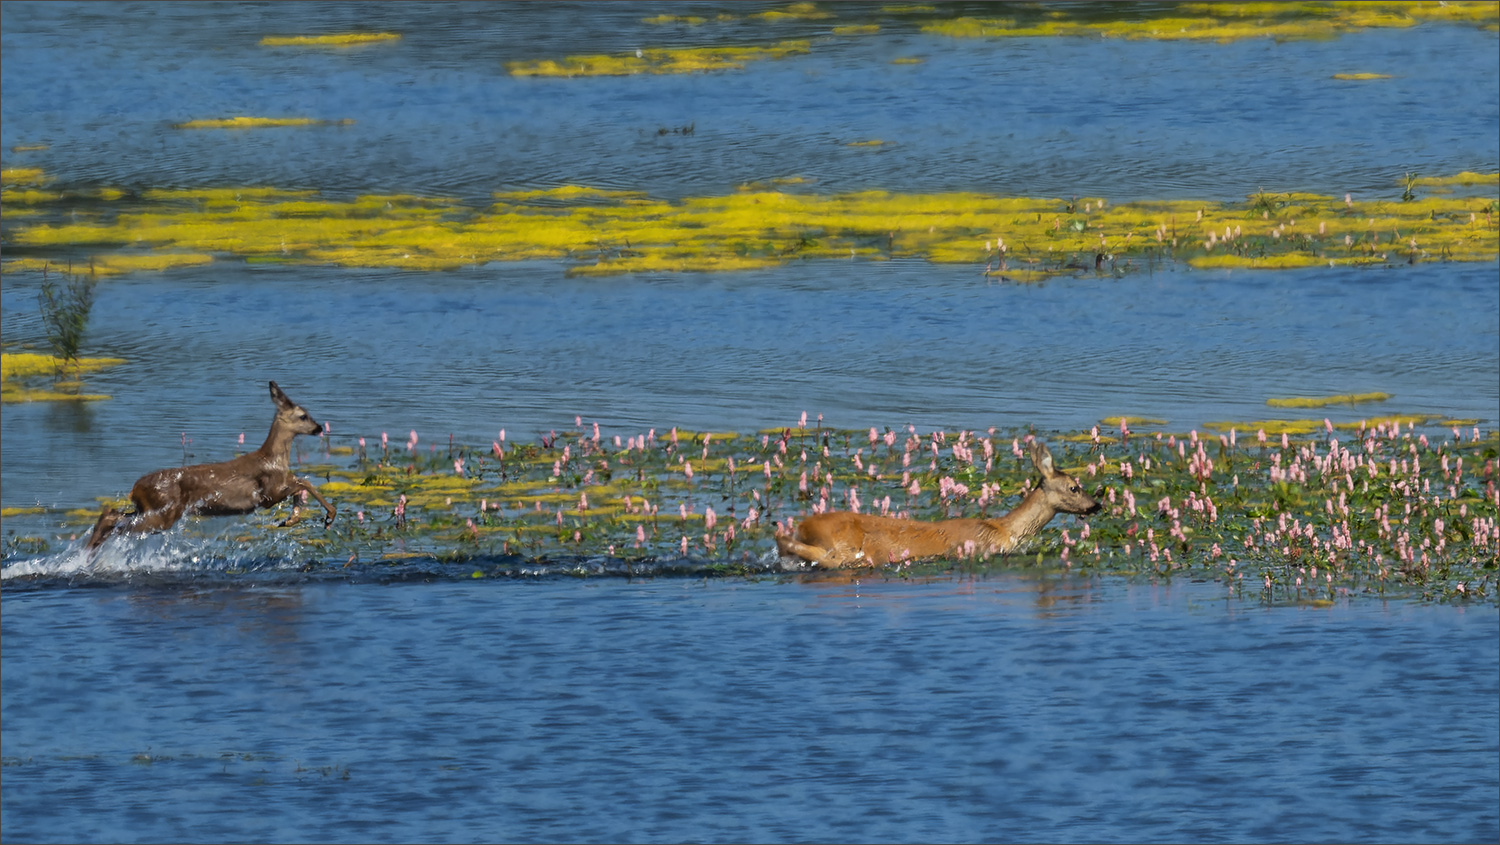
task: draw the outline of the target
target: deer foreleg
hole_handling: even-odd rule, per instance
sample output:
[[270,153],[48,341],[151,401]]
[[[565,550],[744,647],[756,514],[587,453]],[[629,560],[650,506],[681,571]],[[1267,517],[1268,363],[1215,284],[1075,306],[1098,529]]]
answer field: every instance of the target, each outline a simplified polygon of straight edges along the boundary
[[[325,508],[324,528],[330,527],[336,515],[336,510],[317,489],[304,479],[294,478],[296,488],[309,494]],[[302,519],[294,499],[293,513],[287,520],[280,524],[284,527],[294,525]]]
[[298,479],[302,486],[325,508],[324,528],[329,527],[333,522],[337,512],[335,506],[331,505],[319,491],[304,479]]
[[794,555],[824,568],[840,568],[851,565],[870,565],[873,561],[867,560],[861,551],[851,552],[841,544],[836,544],[831,550],[798,541],[794,536],[783,535],[776,537],[778,549],[782,555]]

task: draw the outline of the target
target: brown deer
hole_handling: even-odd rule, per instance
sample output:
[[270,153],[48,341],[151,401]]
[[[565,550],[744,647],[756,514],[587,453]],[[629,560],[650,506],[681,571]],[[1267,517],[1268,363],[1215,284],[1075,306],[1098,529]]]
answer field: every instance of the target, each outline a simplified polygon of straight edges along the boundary
[[[184,514],[213,516],[246,514],[279,503],[304,490],[325,507],[324,527],[331,524],[337,511],[307,480],[296,477],[290,470],[290,446],[296,434],[321,434],[324,428],[284,394],[274,380],[268,384],[277,410],[266,440],[258,449],[223,462],[162,469],[141,477],[129,492],[135,511],[128,514],[107,506],[94,527],[86,548],[92,553],[116,530],[139,533],[163,531],[174,525]],[[291,525],[301,520],[297,507],[283,525]]]
[[882,565],[886,563],[930,557],[986,557],[1023,548],[1057,513],[1088,514],[1096,512],[1102,507],[1072,477],[1055,468],[1051,453],[1041,441],[1032,441],[1030,455],[1042,478],[1042,485],[1031,491],[1013,511],[994,519],[963,518],[929,522],[839,511],[813,515],[797,524],[795,532],[775,537],[781,555],[798,557],[826,568]]

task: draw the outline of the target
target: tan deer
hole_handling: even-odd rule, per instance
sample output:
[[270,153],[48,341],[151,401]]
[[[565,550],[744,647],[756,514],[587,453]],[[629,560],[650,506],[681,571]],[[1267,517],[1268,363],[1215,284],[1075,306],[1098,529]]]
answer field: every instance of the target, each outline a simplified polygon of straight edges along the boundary
[[[279,503],[304,490],[325,507],[324,527],[331,524],[337,511],[309,482],[294,475],[290,469],[290,446],[296,434],[321,434],[324,428],[303,409],[291,401],[273,380],[268,386],[277,410],[267,438],[257,450],[223,462],[162,469],[141,477],[129,492],[135,511],[127,514],[109,506],[104,509],[86,545],[91,554],[115,531],[140,533],[163,531],[174,525],[184,514],[215,516],[244,514]],[[296,507],[283,525],[292,525],[301,519]]]
[[963,518],[929,522],[840,511],[813,515],[798,523],[793,534],[777,534],[776,541],[781,555],[798,557],[826,568],[882,565],[886,563],[932,557],[983,557],[1019,550],[1058,513],[1091,514],[1102,507],[1072,477],[1055,468],[1051,453],[1041,441],[1032,441],[1030,455],[1042,478],[1042,485],[1031,491],[1013,511],[994,519]]

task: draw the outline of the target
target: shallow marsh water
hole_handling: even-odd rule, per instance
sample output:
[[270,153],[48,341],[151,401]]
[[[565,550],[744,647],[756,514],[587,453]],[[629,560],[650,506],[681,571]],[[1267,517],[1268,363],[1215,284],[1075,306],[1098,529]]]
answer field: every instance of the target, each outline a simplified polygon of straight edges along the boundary
[[[837,584],[788,578],[518,579],[391,584],[242,576],[174,556],[152,577],[7,586],[0,598],[4,668],[0,837],[8,841],[782,840],[1493,841],[1497,838],[1497,609],[1344,599],[1331,607],[1262,606],[1213,584],[1004,573],[981,579]],[[9,166],[41,166],[62,185],[126,188],[266,185],[343,195],[405,191],[484,200],[492,191],[583,184],[673,197],[727,192],[744,182],[803,174],[820,190],[980,191],[1028,195],[1240,199],[1260,188],[1399,197],[1401,175],[1497,170],[1495,33],[1457,26],[1357,32],[1326,42],[1199,44],[1062,38],[995,43],[927,36],[868,5],[839,5],[840,18],[880,17],[880,35],[837,39],[817,20],[698,29],[641,24],[660,8],[625,4],[6,4],[0,7],[1,135]],[[1108,415],[1163,417],[1179,432],[1213,421],[1279,418],[1268,397],[1387,391],[1388,403],[1314,411],[1337,422],[1396,412],[1500,420],[1500,297],[1493,263],[1229,273],[1159,269],[1022,286],[986,283],[977,267],[895,262],[796,262],[771,271],[572,279],[554,262],[498,264],[434,274],[241,264],[112,278],[101,284],[87,351],[131,362],[88,378],[107,403],[5,406],[0,418],[3,505],[90,509],[150,468],[226,458],[269,424],[268,378],[332,426],[332,443],[419,431],[424,442],[526,440],[583,419],[625,436],[653,427],[745,431],[793,424],[804,410],[840,427],[1086,429]],[[815,38],[812,54],[731,73],[577,80],[515,80],[504,62],[650,46]],[[286,52],[257,46],[264,34],[399,30],[400,48]],[[5,343],[43,343],[33,273],[0,278]],[[173,122],[237,114],[354,119],[352,126],[239,132],[173,131]],[[49,512],[6,518],[4,533],[66,535],[80,525]],[[1376,84],[1332,82],[1331,74],[1373,68],[1394,74]],[[49,566],[67,555],[7,551],[6,565]],[[725,6],[672,6],[711,17]]]

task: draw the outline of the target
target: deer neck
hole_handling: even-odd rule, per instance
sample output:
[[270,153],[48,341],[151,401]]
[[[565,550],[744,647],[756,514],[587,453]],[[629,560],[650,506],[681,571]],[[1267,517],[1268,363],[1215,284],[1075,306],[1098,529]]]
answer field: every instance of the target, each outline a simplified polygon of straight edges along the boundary
[[290,447],[296,433],[274,422],[265,441],[257,451],[260,463],[269,467],[276,467],[285,468],[289,466]]
[[1027,544],[1033,536],[1055,516],[1057,511],[1047,502],[1044,488],[1039,487],[1029,493],[1021,503],[1012,511],[996,519],[989,520],[988,524],[999,536],[997,545],[1002,552],[1010,552]]

